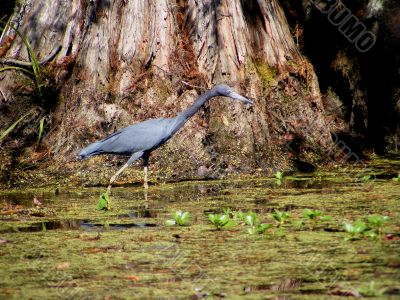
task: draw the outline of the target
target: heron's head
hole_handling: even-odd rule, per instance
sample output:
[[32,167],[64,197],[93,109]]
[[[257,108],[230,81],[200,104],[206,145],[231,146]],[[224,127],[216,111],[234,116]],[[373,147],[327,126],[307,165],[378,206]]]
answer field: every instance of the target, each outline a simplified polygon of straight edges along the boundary
[[222,84],[217,86],[216,85],[216,90],[219,95],[222,96],[229,97],[236,100],[244,103],[247,104],[253,105],[253,102],[246,98],[242,96],[228,86],[224,84]]

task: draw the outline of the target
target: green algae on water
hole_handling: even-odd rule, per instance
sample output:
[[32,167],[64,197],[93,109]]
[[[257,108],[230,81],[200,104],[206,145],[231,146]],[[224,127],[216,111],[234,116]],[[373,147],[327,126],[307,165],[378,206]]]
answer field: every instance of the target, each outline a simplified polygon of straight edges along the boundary
[[[105,214],[92,208],[102,190],[98,188],[72,189],[60,189],[58,194],[50,190],[0,191],[0,218],[0,298],[9,299],[54,299],[66,298],[115,299],[193,298],[262,299],[329,299],[357,293],[369,299],[399,299],[400,263],[399,253],[400,241],[400,185],[391,178],[397,175],[400,164],[386,159],[383,163],[374,162],[363,167],[342,168],[310,174],[293,174],[293,179],[283,181],[281,186],[277,186],[273,178],[185,182],[151,186],[146,200],[141,187],[113,188],[113,209]],[[354,224],[355,220],[362,220],[380,234],[374,239],[363,236],[353,241],[344,242],[347,235],[342,223]],[[290,214],[290,219],[279,226],[285,233],[279,235],[276,228],[268,229],[265,234],[249,234],[247,230],[252,225],[275,222],[271,214],[276,209]],[[330,221],[318,222],[313,231],[307,226],[295,227],[293,221],[304,220],[304,209],[318,210],[333,217]],[[213,230],[207,217],[209,213],[229,215],[240,224],[228,230]],[[22,213],[12,214],[6,207],[22,206],[21,212],[30,210],[34,194],[41,197],[44,208],[52,210],[52,214],[36,215]],[[165,226],[165,221],[176,210],[191,213],[190,226]],[[369,174],[378,174],[373,181],[366,183],[356,179],[366,172],[367,167]],[[245,223],[239,211],[257,214]]]

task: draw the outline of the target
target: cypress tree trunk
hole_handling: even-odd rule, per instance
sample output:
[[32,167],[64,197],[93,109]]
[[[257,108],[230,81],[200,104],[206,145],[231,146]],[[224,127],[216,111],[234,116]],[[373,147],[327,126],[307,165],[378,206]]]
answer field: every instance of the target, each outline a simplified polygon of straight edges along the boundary
[[[45,135],[39,148],[29,147],[22,154],[22,160],[38,163],[38,153],[45,153],[43,160],[52,166],[62,163],[64,170],[99,168],[104,176],[91,181],[104,183],[114,170],[101,163],[105,159],[99,158],[82,163],[75,162],[76,155],[81,147],[127,125],[155,117],[172,117],[192,103],[199,93],[217,83],[224,82],[232,85],[241,93],[253,99],[257,105],[252,109],[246,109],[241,105],[225,99],[213,100],[202,110],[172,139],[150,159],[151,170],[167,180],[200,177],[217,177],[234,172],[272,171],[320,161],[322,153],[331,147],[329,127],[324,118],[318,83],[312,67],[300,53],[291,35],[283,10],[277,0],[230,1],[226,0],[189,1],[177,0],[134,0],[53,1],[25,0],[18,5],[9,23],[28,39],[39,62],[56,53],[55,57],[43,66],[41,79],[43,93],[42,97],[32,97],[32,84],[20,71],[3,73],[0,88],[9,101],[0,103],[0,111],[9,113],[2,125],[7,126],[19,114],[33,106],[46,117]],[[4,33],[1,40],[3,45],[12,37],[12,45],[4,52],[2,60],[13,58],[22,61],[29,61],[26,46],[10,26]],[[19,128],[16,132],[21,139],[23,129],[36,124],[37,117]],[[79,182],[88,180],[81,174],[74,179]],[[2,145],[12,142],[13,135],[9,135]]]

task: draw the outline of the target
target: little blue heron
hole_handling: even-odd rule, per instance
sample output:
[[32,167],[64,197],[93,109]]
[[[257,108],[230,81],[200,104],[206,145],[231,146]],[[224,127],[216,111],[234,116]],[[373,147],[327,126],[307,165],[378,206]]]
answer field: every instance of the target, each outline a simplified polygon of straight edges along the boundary
[[144,188],[148,189],[147,176],[147,169],[149,157],[152,151],[156,149],[165,143],[210,99],[217,96],[225,96],[244,103],[252,105],[251,101],[237,93],[226,85],[220,84],[209,90],[200,96],[191,107],[185,110],[173,118],[166,118],[150,119],[127,127],[120,130],[101,140],[91,144],[79,152],[80,160],[91,156],[103,154],[131,155],[128,161],[111,177],[107,192],[110,193],[111,187],[117,177],[130,165],[139,158],[143,158],[144,174]]

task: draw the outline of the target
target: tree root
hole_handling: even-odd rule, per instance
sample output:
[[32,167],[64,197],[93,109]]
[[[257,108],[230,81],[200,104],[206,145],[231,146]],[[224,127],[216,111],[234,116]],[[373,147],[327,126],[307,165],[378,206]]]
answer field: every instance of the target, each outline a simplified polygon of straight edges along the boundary
[[[30,62],[22,61],[14,59],[8,58],[0,58],[0,64],[11,65],[21,67],[31,67],[32,65],[32,63]],[[58,54],[62,47],[60,46],[62,45],[58,45],[52,53],[44,59],[42,61],[38,62],[38,65],[44,65],[48,63],[52,60],[53,60],[56,55]]]

